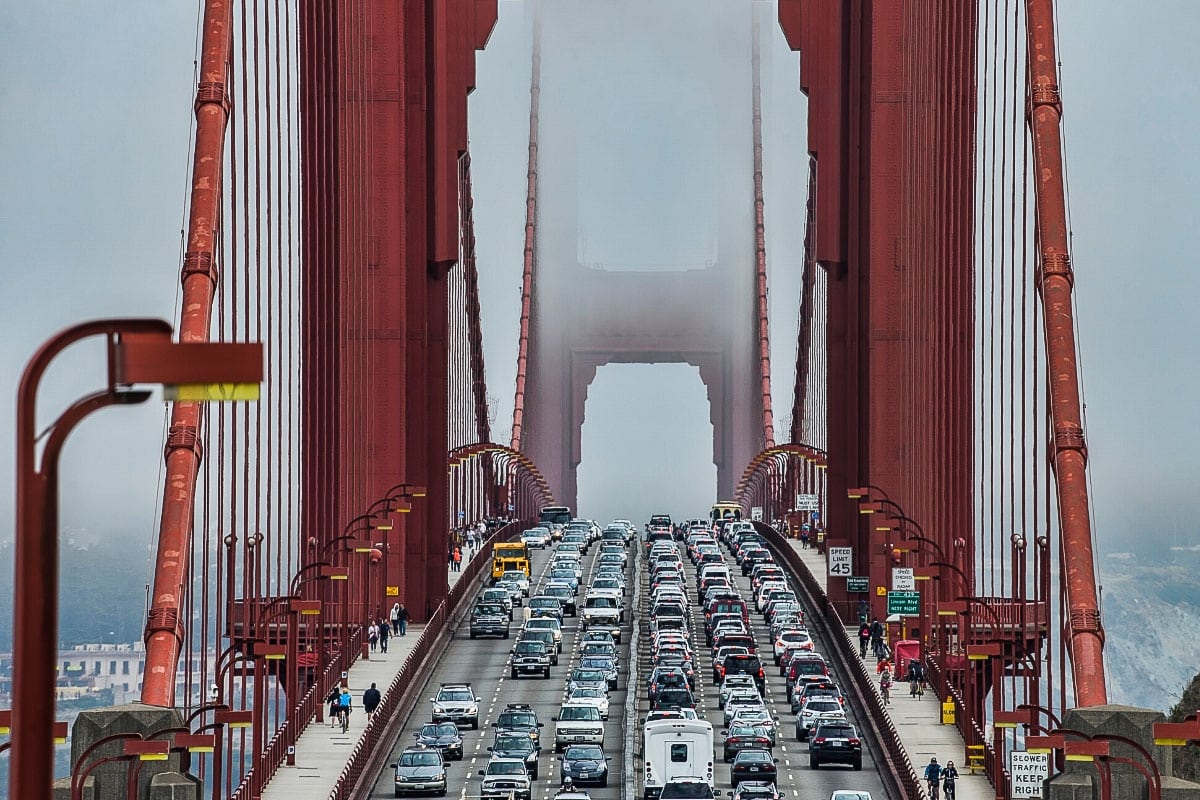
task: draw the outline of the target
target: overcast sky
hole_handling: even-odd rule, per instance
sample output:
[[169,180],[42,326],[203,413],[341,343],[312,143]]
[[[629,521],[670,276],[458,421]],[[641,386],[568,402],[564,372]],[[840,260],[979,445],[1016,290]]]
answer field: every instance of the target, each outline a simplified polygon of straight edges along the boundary
[[[1059,5],[1063,95],[1067,122],[1074,260],[1097,530],[1119,550],[1137,533],[1173,532],[1188,538],[1195,532],[1198,439],[1195,302],[1200,298],[1200,278],[1193,264],[1197,236],[1197,49],[1192,41],[1200,6],[1184,0],[1132,4],[1110,0],[1062,0]],[[0,7],[0,104],[4,117],[0,130],[0,256],[4,279],[0,300],[0,483],[0,532],[11,529],[13,399],[20,369],[39,343],[60,328],[79,319],[120,314],[174,318],[189,155],[196,3],[125,0],[118,15],[105,3],[66,1]],[[580,478],[582,513],[641,518],[660,507],[677,515],[702,513],[715,491],[707,402],[696,370],[680,365],[603,367],[590,392]],[[515,365],[528,100],[528,24],[523,2],[501,0],[501,20],[479,62],[478,89],[471,102],[477,219],[489,389],[498,409],[497,438],[509,429]],[[108,411],[76,432],[64,458],[64,528],[132,532],[148,543],[154,526],[162,447],[163,407],[156,404]],[[777,426],[787,423],[805,175],[805,103],[796,88],[796,62],[773,25],[764,62],[768,221]],[[45,383],[43,417],[99,383],[98,352],[64,358]],[[674,120],[649,119],[642,153],[658,153],[670,175],[689,176],[693,152],[706,141],[702,115],[672,151],[667,133]],[[630,80],[656,64],[648,40],[634,33],[636,17],[624,16],[632,32],[612,80]],[[662,186],[631,162],[629,195],[642,196]],[[621,262],[606,240],[593,236],[584,249],[585,260]],[[583,13],[602,13],[614,4],[570,0]],[[586,66],[548,61],[544,67],[588,74]],[[597,82],[592,96],[599,107],[614,101]],[[686,259],[702,257],[708,246],[703,233]],[[610,177],[583,172],[584,183]],[[688,196],[702,213],[705,198]],[[689,3],[700,15],[707,3]]]

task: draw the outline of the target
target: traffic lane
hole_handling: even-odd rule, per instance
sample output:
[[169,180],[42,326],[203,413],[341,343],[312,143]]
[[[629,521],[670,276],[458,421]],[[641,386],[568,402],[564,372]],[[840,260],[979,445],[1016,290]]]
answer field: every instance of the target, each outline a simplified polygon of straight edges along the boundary
[[[469,639],[468,622],[464,620],[422,689],[413,710],[392,747],[385,765],[374,785],[371,797],[392,797],[394,793],[394,771],[386,765],[394,763],[405,748],[414,744],[416,731],[432,719],[430,698],[435,695],[441,683],[471,683],[476,695],[481,698],[479,730],[460,725],[465,758],[461,761],[450,761],[447,766],[448,796],[460,796],[471,781],[467,771],[472,759],[492,742],[493,732],[489,725],[495,720],[501,687],[508,674],[508,668],[521,617],[521,607],[516,607],[509,639]],[[534,550],[531,561],[531,594],[536,593],[533,587],[545,571],[550,559],[549,551]],[[530,683],[546,684],[542,692],[551,693],[560,673],[556,666],[550,680],[526,679]],[[478,795],[478,781],[474,793]]]
[[[796,800],[823,800],[837,789],[868,791],[875,797],[885,797],[884,789],[869,747],[863,747],[863,770],[855,770],[849,765],[824,765],[816,770],[809,768],[808,745],[795,739],[795,717],[787,700],[786,682],[774,664],[770,631],[761,614],[754,611],[750,579],[741,575],[740,569],[734,568],[735,585],[751,605],[751,626],[757,640],[767,676],[765,698],[773,717],[778,717],[775,756],[778,760],[779,786],[789,791]],[[854,709],[847,707],[847,717],[861,733],[862,727]],[[817,652],[826,652],[829,644],[813,632]],[[725,770],[725,785],[729,785],[728,766]],[[835,681],[842,686],[839,676],[833,675]],[[725,737],[719,736],[722,746]]]

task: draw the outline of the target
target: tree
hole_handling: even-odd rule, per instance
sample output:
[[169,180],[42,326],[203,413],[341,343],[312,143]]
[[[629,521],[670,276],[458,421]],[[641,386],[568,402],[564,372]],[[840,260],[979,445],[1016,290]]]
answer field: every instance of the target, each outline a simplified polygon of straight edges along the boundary
[[[1183,747],[1173,748],[1173,770],[1175,777],[1194,782],[1200,783],[1200,747],[1193,742]],[[1196,715],[1200,707],[1200,674],[1197,674],[1186,687],[1180,700],[1172,709],[1168,717],[1171,722],[1183,722],[1187,717]]]

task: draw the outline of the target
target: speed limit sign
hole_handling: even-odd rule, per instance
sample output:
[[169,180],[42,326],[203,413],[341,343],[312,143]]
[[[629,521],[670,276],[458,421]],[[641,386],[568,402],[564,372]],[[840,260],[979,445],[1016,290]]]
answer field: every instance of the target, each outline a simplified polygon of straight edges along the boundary
[[836,577],[848,577],[852,575],[852,547],[831,547],[828,551],[829,555],[828,562],[828,575]]

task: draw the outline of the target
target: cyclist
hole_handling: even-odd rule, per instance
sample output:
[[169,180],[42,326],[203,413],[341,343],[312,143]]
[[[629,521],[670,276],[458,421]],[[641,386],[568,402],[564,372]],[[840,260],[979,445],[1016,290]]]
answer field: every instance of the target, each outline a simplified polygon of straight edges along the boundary
[[342,732],[348,731],[349,720],[352,704],[352,697],[348,688],[343,687],[339,700],[339,716],[342,726]]
[[892,685],[892,674],[890,670],[886,669],[882,671],[880,679],[880,687],[885,707],[890,704],[890,692]]
[[942,774],[943,784],[943,788],[945,800],[955,800],[955,784],[958,774],[952,760],[947,762]]
[[328,713],[331,728],[337,725],[340,706],[341,690],[338,686],[334,686],[326,697],[326,701],[329,710]]
[[942,768],[938,763],[936,757],[932,757],[924,772],[924,777],[928,784],[929,789],[929,793],[931,800],[938,800],[939,794],[939,786],[942,775]]
[[914,658],[909,661],[907,666],[906,677],[910,687],[910,696],[919,698],[923,694],[924,672],[923,667],[919,661]]

